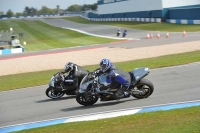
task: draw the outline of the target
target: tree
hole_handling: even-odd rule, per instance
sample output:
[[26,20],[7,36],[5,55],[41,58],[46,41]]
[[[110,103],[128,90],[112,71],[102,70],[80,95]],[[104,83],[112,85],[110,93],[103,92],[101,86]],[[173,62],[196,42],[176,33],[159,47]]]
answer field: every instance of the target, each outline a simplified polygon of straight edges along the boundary
[[37,14],[37,9],[35,8],[26,6],[24,10],[24,15],[28,15],[26,16],[30,15],[34,15]]
[[18,12],[14,15],[17,16],[23,16],[24,14],[20,12]]
[[0,16],[5,14],[4,13],[2,10],[0,13]]
[[26,16],[30,15],[30,9],[27,5],[24,10],[24,15],[28,15]]
[[9,9],[6,14],[6,15],[10,17],[14,16],[14,13],[10,10],[12,9]]
[[32,7],[30,9],[30,15],[34,15],[37,14],[37,9]]
[[75,4],[70,6],[66,9],[68,10],[66,11],[77,12],[81,11],[82,7],[83,6]]
[[31,15],[44,14],[52,14],[56,13],[59,8],[59,6],[56,7],[58,8],[52,9],[51,9],[45,6],[42,6],[40,10],[35,9],[37,8],[31,7],[26,6],[24,9],[23,14],[27,16]]
[[93,3],[95,4],[84,4],[82,7],[81,11],[92,10],[96,10],[97,8],[97,3]]
[[43,14],[54,14],[56,11],[56,9],[51,9],[45,6],[41,6],[43,7],[38,11],[38,13]]
[[97,10],[97,3],[95,3],[91,5],[90,6],[92,10]]

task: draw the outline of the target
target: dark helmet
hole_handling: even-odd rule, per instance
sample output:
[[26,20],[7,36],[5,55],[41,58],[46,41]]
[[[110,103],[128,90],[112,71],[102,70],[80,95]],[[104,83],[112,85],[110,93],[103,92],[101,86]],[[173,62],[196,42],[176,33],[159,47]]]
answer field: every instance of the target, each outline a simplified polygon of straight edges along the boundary
[[112,62],[108,59],[102,59],[100,62],[100,69],[102,72],[106,72],[108,69],[112,67]]
[[70,62],[66,63],[64,68],[65,72],[69,72],[73,70],[74,63]]

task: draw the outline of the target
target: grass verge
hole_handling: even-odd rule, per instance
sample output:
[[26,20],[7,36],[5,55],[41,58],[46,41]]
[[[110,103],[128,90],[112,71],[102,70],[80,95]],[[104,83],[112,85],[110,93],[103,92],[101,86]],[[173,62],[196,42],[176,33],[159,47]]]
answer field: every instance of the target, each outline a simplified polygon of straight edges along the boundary
[[93,121],[77,122],[62,124],[34,129],[20,131],[20,133],[46,133],[44,132],[53,133],[113,133],[111,132],[118,133],[200,133],[200,126],[199,128],[200,122],[200,106],[196,106],[198,107],[192,107],[188,108],[171,110],[167,111],[161,111],[146,113],[138,114],[127,116],[123,116],[114,118],[98,120]]
[[120,27],[130,28],[134,29],[145,30],[156,31],[160,31],[177,32],[183,32],[185,29],[188,32],[193,32],[200,31],[200,25],[193,25],[175,24],[166,23],[164,22],[160,23],[156,23],[138,22],[107,22],[109,21],[103,22],[91,21],[84,19],[80,17],[67,17],[64,19],[71,21],[79,23],[88,24],[97,24],[110,25]]
[[[193,62],[197,62],[200,61],[200,51],[193,51],[195,52],[191,52],[179,54],[169,55],[153,58],[144,59],[131,61],[115,63],[115,65],[119,66],[121,68],[126,71],[130,71],[138,67],[145,67],[147,66],[151,68],[151,69],[156,68],[171,66],[180,65],[189,63]],[[49,70],[47,71],[34,72],[28,73],[16,74],[14,75],[0,76],[0,82],[1,86],[0,91],[4,91],[11,90],[15,89],[28,87],[40,85],[48,84],[49,81],[52,75],[58,71],[60,70]],[[93,65],[89,66],[84,66],[84,68],[90,71],[94,70],[94,69],[98,68],[98,65]]]
[[[37,20],[36,21],[22,20],[4,20],[0,21],[0,29],[6,31],[10,29],[11,26],[14,30],[14,34],[22,33],[25,35],[19,39],[22,45],[24,41],[28,44],[23,46],[26,48],[26,51],[30,51],[45,50],[58,48],[62,48],[78,46],[82,46],[96,44],[102,44],[111,42],[116,41],[116,40],[104,38],[96,37],[91,36],[80,33],[73,31],[56,27],[49,25]],[[2,37],[2,39],[8,38],[9,37],[8,33],[5,32]]]

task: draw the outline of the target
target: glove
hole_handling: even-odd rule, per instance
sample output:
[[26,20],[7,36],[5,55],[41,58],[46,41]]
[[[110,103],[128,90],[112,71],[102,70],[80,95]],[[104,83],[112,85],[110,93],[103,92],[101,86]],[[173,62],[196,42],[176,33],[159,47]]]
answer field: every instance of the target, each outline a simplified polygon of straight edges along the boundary
[[94,81],[93,84],[94,92],[96,92],[101,91],[99,89],[96,81]]
[[99,69],[95,71],[94,70],[94,75],[98,76],[99,75],[103,72],[99,70]]
[[94,78],[94,73],[90,72],[92,73],[89,73],[88,78],[91,78],[89,79]]

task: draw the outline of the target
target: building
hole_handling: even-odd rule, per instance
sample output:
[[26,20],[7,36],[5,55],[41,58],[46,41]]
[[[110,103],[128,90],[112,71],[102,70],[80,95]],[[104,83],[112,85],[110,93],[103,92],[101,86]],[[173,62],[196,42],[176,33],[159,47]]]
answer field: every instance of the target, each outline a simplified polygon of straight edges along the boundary
[[170,19],[186,19],[188,20],[193,19],[200,20],[200,0],[99,0],[98,3],[98,13],[90,13],[87,15],[91,18],[162,18],[163,20]]

